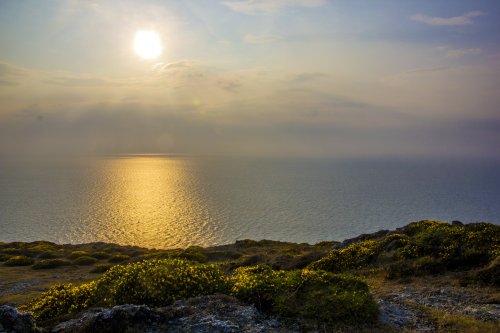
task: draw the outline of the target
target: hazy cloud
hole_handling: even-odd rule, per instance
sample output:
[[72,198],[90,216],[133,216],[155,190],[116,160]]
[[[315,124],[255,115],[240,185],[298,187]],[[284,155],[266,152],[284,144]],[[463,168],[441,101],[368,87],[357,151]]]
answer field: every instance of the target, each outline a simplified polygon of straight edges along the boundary
[[115,86],[122,85],[122,83],[109,81],[104,79],[99,78],[87,77],[54,77],[44,81],[45,83],[67,87],[84,87],[107,86]]
[[482,54],[482,50],[479,48],[463,48],[455,49],[449,46],[442,46],[437,48],[437,50],[444,53],[446,57],[451,58],[457,58],[465,56],[476,55]]
[[450,17],[435,17],[422,14],[417,14],[411,17],[412,20],[429,25],[436,26],[455,26],[468,25],[473,24],[473,18],[486,15],[486,14],[480,11],[471,11],[460,16]]
[[172,70],[191,68],[195,66],[197,64],[195,61],[191,60],[181,60],[177,61],[168,63],[158,63],[153,66],[153,70],[157,71],[158,72],[164,72]]
[[246,34],[244,38],[244,42],[250,44],[267,44],[275,42],[281,40],[281,38],[277,36],[271,35],[262,35]]
[[248,14],[266,14],[276,12],[286,7],[290,7],[294,6],[301,7],[308,7],[310,8],[319,7],[326,4],[326,0],[246,0],[242,1],[223,2],[224,5],[237,12]]
[[216,81],[216,85],[220,87],[220,88],[229,92],[236,92],[241,85],[240,81],[235,79],[220,79]]
[[303,73],[297,74],[293,77],[293,81],[298,82],[307,82],[325,78],[329,77],[329,75],[325,73],[319,72],[310,72],[306,73]]

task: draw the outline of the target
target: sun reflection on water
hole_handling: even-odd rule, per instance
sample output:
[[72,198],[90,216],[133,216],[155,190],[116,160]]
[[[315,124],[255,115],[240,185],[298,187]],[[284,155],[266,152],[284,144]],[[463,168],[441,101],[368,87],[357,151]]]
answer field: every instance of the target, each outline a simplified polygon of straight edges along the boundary
[[107,165],[104,169],[107,188],[96,194],[101,202],[100,216],[95,218],[95,228],[103,233],[98,238],[108,241],[151,247],[183,247],[193,244],[202,245],[211,243],[212,232],[207,222],[209,218],[203,203],[197,192],[195,168],[192,162],[188,159],[176,158],[176,159],[148,156],[107,159],[103,162]]

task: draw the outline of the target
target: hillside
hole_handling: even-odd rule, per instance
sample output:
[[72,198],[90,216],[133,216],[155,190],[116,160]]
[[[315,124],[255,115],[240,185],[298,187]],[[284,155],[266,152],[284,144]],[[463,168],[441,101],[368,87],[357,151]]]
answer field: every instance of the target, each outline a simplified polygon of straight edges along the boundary
[[[60,245],[47,242],[15,243],[0,243],[0,304],[11,305],[32,313],[38,327],[50,329],[65,321],[67,331],[86,331],[98,324],[102,332],[111,328],[110,323],[102,320],[112,314],[128,318],[120,322],[135,327],[145,318],[164,331],[183,330],[175,322],[193,322],[194,327],[207,318],[215,318],[208,327],[224,322],[228,331],[253,331],[257,322],[268,331],[377,331],[496,332],[500,330],[500,226],[486,223],[464,224],[457,222],[419,221],[393,231],[380,231],[340,242],[323,242],[313,245],[264,240],[260,241],[244,240],[228,245],[204,248],[198,247],[169,250],[150,249],[102,243],[75,245]],[[111,308],[123,304],[147,305],[143,308],[115,308],[105,315],[96,308]],[[4,329],[8,331],[5,320],[12,309],[4,307]],[[70,322],[72,318],[82,317],[82,312],[85,320]],[[192,313],[204,313],[206,317],[197,317]]]

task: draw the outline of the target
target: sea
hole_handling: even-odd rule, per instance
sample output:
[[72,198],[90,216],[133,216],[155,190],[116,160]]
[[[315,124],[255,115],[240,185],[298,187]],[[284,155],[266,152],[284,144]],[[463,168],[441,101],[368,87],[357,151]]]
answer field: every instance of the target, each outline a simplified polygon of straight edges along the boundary
[[44,157],[27,159],[7,157],[0,158],[0,242],[45,240],[62,244],[71,243],[107,242],[153,248],[182,248],[190,246],[209,246],[232,243],[244,239],[264,239],[313,244],[321,241],[340,240],[384,229],[394,229],[415,221],[427,219],[450,221],[500,223],[500,163],[474,160],[405,159],[357,159],[212,157],[171,155],[115,155],[88,158]]

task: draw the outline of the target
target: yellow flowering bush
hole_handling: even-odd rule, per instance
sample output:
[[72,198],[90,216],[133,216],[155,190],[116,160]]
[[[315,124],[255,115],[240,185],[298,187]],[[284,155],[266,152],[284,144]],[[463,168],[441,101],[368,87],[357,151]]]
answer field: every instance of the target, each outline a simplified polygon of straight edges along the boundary
[[280,315],[318,320],[325,322],[347,322],[351,323],[372,322],[376,320],[378,313],[378,307],[370,294],[366,283],[353,276],[334,274],[323,271],[318,271],[307,269],[290,271],[274,270],[264,264],[251,267],[243,267],[236,269],[231,277],[231,291],[233,295],[245,301],[253,303],[262,310],[266,310]]
[[373,240],[368,240],[356,243],[355,243],[341,249],[332,250],[327,256],[309,265],[311,269],[317,269],[332,272],[341,272],[350,269],[355,269],[360,268],[372,262],[380,252],[383,244]]
[[146,304],[152,306],[169,305],[175,300],[227,291],[227,279],[216,265],[203,265],[193,264],[185,260],[177,259],[165,259],[163,260],[151,260],[123,265],[118,265],[111,268],[97,280],[77,286],[69,284],[57,285],[24,306],[22,310],[32,312],[36,319],[47,320],[61,315],[74,313],[95,305],[103,305],[110,306],[127,303]]
[[191,263],[181,259],[162,259],[158,260],[150,260],[124,265],[118,265],[111,268],[97,281],[99,298],[107,305],[130,303],[146,304],[155,306],[169,304],[180,299],[226,291],[226,278],[217,265],[211,264],[207,265]]
[[255,265],[257,266],[243,267],[235,269],[230,279],[231,293],[240,299],[255,304],[259,309],[267,310],[271,308],[276,294],[280,293],[284,289],[293,285],[289,279],[287,279],[288,273],[282,270],[273,270],[269,265]]
[[91,306],[96,300],[95,294],[96,290],[96,282],[91,282],[79,286],[75,286],[71,284],[64,284],[56,285],[46,292],[43,293],[37,298],[31,302],[21,307],[20,310],[32,312],[35,318],[43,320],[54,318],[62,315],[75,313]]

